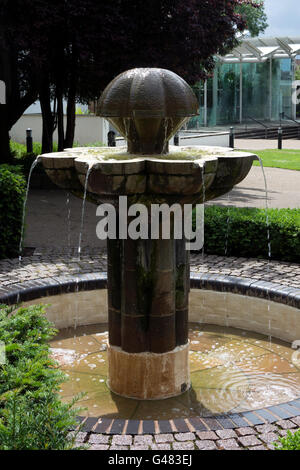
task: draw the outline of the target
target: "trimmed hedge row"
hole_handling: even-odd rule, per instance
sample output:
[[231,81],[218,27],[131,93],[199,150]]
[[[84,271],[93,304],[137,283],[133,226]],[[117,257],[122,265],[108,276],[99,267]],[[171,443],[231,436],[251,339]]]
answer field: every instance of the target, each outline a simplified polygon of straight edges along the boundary
[[[268,258],[268,230],[270,235],[271,251],[271,259],[294,262],[300,262],[300,209],[271,209],[267,210],[252,208],[241,208],[214,206],[205,206],[205,239],[204,252],[210,254],[257,258]],[[0,164],[0,258],[17,256],[21,232],[23,206],[26,189],[26,182],[20,166],[13,166]]]
[[[252,208],[240,208],[213,206],[205,206],[205,240],[204,249],[205,253],[210,254],[244,257],[259,258],[268,258],[268,229],[270,234],[271,250],[271,259],[293,262],[300,262],[300,209],[268,209],[268,210]],[[267,214],[268,216],[268,226],[267,223]]]
[[21,233],[23,206],[26,190],[26,182],[20,167],[3,164],[4,165],[0,165],[0,258],[12,257],[17,256]]

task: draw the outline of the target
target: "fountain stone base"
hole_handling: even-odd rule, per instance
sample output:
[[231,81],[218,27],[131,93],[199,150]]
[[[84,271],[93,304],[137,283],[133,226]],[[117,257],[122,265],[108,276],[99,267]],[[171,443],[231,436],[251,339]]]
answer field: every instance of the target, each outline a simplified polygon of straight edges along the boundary
[[189,344],[186,344],[166,353],[158,354],[149,352],[137,353],[128,353],[117,347],[109,345],[108,348],[109,373],[108,385],[111,391],[119,395],[131,398],[146,400],[164,399],[180,395],[190,388],[189,359]]

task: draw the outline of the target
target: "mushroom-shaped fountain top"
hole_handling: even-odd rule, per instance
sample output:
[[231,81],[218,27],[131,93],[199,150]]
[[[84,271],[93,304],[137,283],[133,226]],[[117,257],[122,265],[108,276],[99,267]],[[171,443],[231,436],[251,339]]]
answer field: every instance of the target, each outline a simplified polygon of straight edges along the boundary
[[140,154],[159,154],[168,152],[168,141],[178,130],[189,117],[198,114],[198,102],[189,85],[175,73],[165,69],[155,68],[136,68],[119,74],[104,90],[99,103],[97,114],[107,118],[127,141],[129,153]]

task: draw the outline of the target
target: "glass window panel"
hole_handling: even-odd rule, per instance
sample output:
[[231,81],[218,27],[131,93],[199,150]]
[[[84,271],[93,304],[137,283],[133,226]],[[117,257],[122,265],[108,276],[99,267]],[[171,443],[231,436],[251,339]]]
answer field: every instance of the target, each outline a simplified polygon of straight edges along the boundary
[[270,84],[270,66],[269,61],[261,63],[244,63],[242,67],[243,73],[243,120],[255,119],[260,120],[268,120],[270,117],[270,110],[269,106],[270,100],[269,94]]

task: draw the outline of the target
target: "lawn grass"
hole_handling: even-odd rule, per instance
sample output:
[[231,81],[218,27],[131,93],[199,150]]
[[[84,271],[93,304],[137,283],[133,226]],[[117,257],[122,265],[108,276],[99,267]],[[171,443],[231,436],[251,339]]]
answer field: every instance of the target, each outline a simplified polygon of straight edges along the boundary
[[[266,149],[268,150],[249,151],[256,154],[262,159],[264,167],[272,167],[285,169],[296,170],[300,170],[300,150],[288,150]],[[259,166],[259,162],[256,161],[252,164]]]

